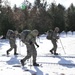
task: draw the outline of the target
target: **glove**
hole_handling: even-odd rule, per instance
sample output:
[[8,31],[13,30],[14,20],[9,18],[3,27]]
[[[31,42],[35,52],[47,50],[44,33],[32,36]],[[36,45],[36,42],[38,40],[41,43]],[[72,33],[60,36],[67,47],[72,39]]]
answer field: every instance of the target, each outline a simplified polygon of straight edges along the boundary
[[57,39],[59,39],[59,36],[57,36]]
[[29,43],[30,45],[34,43],[32,42],[31,40]]

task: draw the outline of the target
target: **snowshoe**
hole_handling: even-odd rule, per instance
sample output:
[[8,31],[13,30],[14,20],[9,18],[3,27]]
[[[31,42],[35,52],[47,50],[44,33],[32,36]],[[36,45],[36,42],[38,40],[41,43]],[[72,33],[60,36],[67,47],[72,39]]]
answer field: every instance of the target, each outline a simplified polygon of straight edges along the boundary
[[9,53],[10,52],[6,51],[6,54],[9,55]]
[[14,55],[18,55],[18,53],[14,53]]
[[35,63],[33,63],[33,66],[39,66],[39,64]]
[[54,53],[54,55],[58,55],[58,53]]
[[53,52],[54,51],[50,50],[51,54],[53,54]]
[[24,61],[22,60],[20,61],[22,66],[24,66]]

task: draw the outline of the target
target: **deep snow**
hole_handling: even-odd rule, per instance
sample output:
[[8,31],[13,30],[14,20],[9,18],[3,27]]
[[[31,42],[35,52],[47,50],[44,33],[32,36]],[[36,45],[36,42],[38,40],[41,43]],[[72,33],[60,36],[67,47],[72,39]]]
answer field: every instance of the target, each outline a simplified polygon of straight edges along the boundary
[[49,51],[52,47],[52,45],[51,41],[46,39],[46,35],[41,35],[40,38],[37,38],[37,43],[38,43],[40,47],[35,49],[37,49],[37,63],[41,64],[43,65],[39,67],[29,66],[27,66],[32,64],[32,58],[25,62],[28,63],[24,66],[26,67],[30,70],[29,71],[25,71],[20,67],[13,67],[13,65],[19,64],[20,66],[20,61],[25,55],[26,57],[26,46],[18,39],[17,38],[16,45],[17,43],[17,47],[18,53],[21,55],[15,56],[13,54],[13,49],[10,53],[9,57],[3,55],[6,55],[7,48],[8,50],[10,46],[8,40],[6,39],[0,39],[0,75],[31,75],[35,73],[36,71],[36,75],[75,75],[75,32],[71,33],[72,32],[68,32],[66,36],[66,33],[64,32],[63,31],[60,35],[60,39],[58,41],[58,45],[57,52],[61,54],[62,55],[57,56],[51,55]]

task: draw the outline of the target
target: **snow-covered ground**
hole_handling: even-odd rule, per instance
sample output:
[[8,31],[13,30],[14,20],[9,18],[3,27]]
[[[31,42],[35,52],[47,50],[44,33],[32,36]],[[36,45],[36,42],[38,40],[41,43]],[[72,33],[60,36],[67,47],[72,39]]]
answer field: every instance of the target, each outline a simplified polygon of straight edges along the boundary
[[0,75],[33,75],[31,74],[35,75],[34,73],[36,72],[36,75],[71,75],[75,75],[75,32],[71,33],[72,32],[68,32],[67,35],[66,35],[63,31],[61,35],[60,33],[60,39],[58,41],[58,45],[57,52],[61,55],[57,56],[51,55],[49,51],[52,47],[53,46],[51,42],[51,41],[46,39],[45,35],[43,35],[38,39],[37,37],[37,43],[39,44],[39,48],[35,48],[37,49],[37,63],[41,64],[43,65],[39,67],[29,66],[27,66],[32,64],[32,58],[25,62],[28,63],[24,66],[28,68],[26,69],[29,69],[29,71],[23,71],[25,70],[20,67],[13,67],[13,65],[17,65],[18,63],[20,66],[20,61],[25,55],[26,57],[26,47],[22,42],[21,43],[19,39],[17,39],[17,47],[18,53],[21,55],[15,56],[13,54],[13,49],[10,53],[9,57],[5,56],[6,55],[6,51],[8,50],[10,46],[8,41],[7,39],[3,39],[1,40],[0,38]]

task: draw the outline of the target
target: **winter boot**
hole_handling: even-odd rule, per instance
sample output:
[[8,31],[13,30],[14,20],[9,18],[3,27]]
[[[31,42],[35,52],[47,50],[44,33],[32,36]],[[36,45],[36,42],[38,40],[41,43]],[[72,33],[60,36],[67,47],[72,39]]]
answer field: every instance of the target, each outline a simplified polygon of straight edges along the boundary
[[24,66],[24,61],[22,60],[20,61],[22,66]]
[[54,53],[54,55],[58,55],[58,53]]
[[39,66],[39,64],[35,63],[33,63],[33,66]]
[[6,54],[9,55],[9,53],[10,52],[6,51]]
[[14,53],[14,55],[18,55],[18,53]]
[[51,54],[53,54],[53,52],[54,51],[50,50]]

